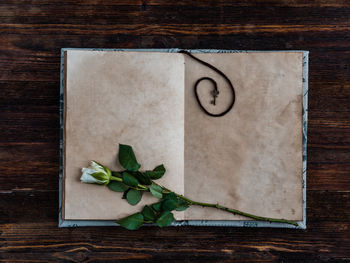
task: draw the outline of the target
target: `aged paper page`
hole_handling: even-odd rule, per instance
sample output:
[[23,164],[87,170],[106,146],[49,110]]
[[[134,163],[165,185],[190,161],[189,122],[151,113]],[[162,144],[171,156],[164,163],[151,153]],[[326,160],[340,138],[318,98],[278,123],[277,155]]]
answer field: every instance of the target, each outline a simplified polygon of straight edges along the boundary
[[[138,206],[131,206],[126,201],[121,199],[122,193],[113,192],[102,186],[80,183],[81,168],[89,166],[89,160],[96,160],[115,170],[122,170],[117,161],[118,143],[132,145],[142,170],[152,169],[163,162],[167,170],[166,175],[159,182],[179,193],[184,193],[184,183],[183,179],[184,165],[184,60],[183,54],[176,54],[153,52],[122,52],[73,50],[66,52],[66,80],[64,154],[64,219],[105,220],[111,220],[125,216],[140,210],[143,204],[156,201],[151,195],[145,194]],[[182,219],[183,211],[176,214],[176,219]]]
[[[236,101],[233,108],[226,116],[216,118],[211,117],[202,112],[194,97],[193,86],[197,79],[208,76],[218,81],[219,94],[216,107],[210,104],[212,87],[204,81],[200,85],[200,98],[209,111],[219,113],[230,103],[231,94],[222,77],[189,57],[185,58],[185,195],[193,200],[216,203],[262,216],[302,220],[302,52],[274,52],[260,53],[253,53],[193,54],[199,58],[215,66],[225,73],[234,85],[236,93]],[[212,208],[192,207],[185,212],[185,219],[221,220],[244,219]]]

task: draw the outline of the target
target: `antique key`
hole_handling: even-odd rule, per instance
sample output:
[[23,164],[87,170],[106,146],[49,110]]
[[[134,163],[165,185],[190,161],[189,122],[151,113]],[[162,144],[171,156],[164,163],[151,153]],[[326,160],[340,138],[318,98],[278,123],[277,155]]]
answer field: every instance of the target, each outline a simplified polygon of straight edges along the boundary
[[219,92],[217,88],[214,88],[213,92],[212,90],[213,100],[212,99],[211,104],[216,105],[216,97],[218,97]]

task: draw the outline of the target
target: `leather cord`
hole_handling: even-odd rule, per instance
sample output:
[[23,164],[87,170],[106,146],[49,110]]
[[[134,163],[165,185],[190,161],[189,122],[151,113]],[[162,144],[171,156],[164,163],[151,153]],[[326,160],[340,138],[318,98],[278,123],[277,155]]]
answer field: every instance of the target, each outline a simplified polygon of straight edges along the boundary
[[206,80],[210,81],[212,83],[213,87],[212,96],[213,94],[213,100],[210,102],[215,105],[216,105],[216,97],[218,97],[219,93],[219,92],[216,81],[213,79],[209,77],[203,77],[199,79],[195,82],[194,89],[196,99],[201,109],[208,115],[212,117],[220,117],[226,115],[232,108],[235,102],[235,91],[233,86],[231,82],[227,76],[217,68],[206,62],[201,60],[198,58],[194,56],[189,52],[185,50],[180,50],[179,53],[183,53],[205,66],[208,67],[223,77],[228,84],[232,92],[232,100],[230,104],[227,108],[227,109],[220,113],[216,114],[210,112],[205,109],[200,100],[198,94],[198,86],[201,81]]

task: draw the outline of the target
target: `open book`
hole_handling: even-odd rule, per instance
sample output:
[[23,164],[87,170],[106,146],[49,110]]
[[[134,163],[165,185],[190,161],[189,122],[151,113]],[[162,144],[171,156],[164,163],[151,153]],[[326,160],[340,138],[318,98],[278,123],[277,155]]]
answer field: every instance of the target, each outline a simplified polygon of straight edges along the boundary
[[[156,199],[150,195],[144,195],[140,204],[132,206],[120,198],[122,194],[111,191],[106,187],[80,183],[81,168],[89,166],[89,160],[95,160],[114,170],[122,170],[117,157],[119,143],[132,145],[142,170],[150,170],[163,163],[167,171],[159,183],[194,200],[219,204],[257,215],[298,221],[300,229],[305,227],[305,197],[306,139],[307,87],[307,52],[299,51],[273,52],[248,52],[205,50],[189,51],[196,57],[216,67],[228,77],[234,86],[235,100],[233,108],[223,117],[212,117],[203,112],[195,97],[194,83],[202,77],[210,77],[217,82],[219,92],[215,106],[212,102],[212,83],[203,80],[199,85],[198,96],[202,104],[211,113],[223,112],[232,101],[233,95],[224,79],[214,71],[178,50],[114,50],[62,49],[61,124],[62,131],[60,188],[60,226],[85,225],[102,225],[115,224],[113,220],[140,211],[145,204],[153,203]],[[185,224],[274,226],[272,224],[249,221],[245,218],[211,208],[193,207],[175,214],[175,218]]]

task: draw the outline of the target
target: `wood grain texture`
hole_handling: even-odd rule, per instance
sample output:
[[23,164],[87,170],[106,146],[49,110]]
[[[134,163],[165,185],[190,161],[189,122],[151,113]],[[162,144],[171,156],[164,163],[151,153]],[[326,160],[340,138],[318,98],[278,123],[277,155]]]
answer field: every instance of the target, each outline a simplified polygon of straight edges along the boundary
[[[151,0],[127,1],[68,0],[64,1],[32,0],[17,1],[3,0],[0,5],[0,193],[0,261],[9,262],[218,262],[350,262],[350,42],[350,2],[343,0],[296,0],[292,1],[262,0],[216,1],[212,0],[194,1]],[[160,229],[153,227],[145,227],[136,232],[111,227],[62,229],[57,228],[58,206],[59,113],[59,74],[60,52],[61,47],[133,48],[200,48],[268,50],[302,49],[310,51],[309,108],[307,196],[307,230],[204,227],[185,227]]]

